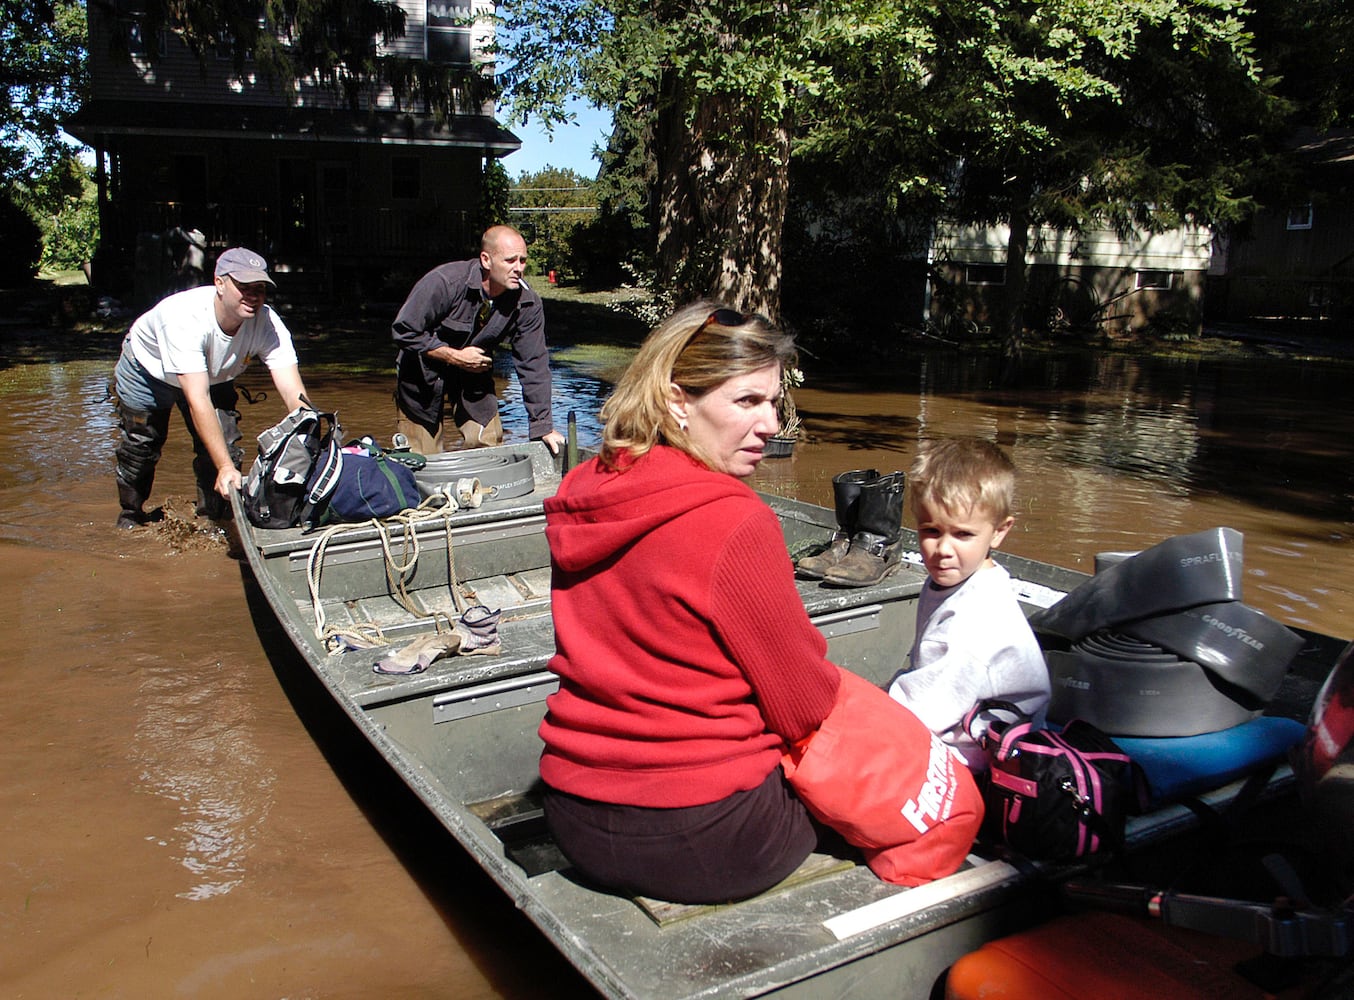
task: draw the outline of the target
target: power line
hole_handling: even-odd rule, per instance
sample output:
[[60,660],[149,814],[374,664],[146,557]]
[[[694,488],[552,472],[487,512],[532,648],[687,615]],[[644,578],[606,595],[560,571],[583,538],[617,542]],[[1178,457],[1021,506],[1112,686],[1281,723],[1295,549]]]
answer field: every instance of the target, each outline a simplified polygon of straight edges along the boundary
[[551,213],[574,212],[598,212],[598,206],[572,206],[568,207],[511,207],[507,210],[511,213]]

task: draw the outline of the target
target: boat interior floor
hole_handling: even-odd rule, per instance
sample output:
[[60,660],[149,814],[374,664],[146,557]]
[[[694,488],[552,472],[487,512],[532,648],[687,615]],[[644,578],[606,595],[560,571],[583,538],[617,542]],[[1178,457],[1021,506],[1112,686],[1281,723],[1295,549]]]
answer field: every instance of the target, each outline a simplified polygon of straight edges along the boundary
[[468,810],[480,818],[494,835],[499,838],[509,859],[520,866],[529,878],[552,871],[560,871],[569,867],[569,863],[550,835],[540,801],[533,795],[511,794],[467,805]]

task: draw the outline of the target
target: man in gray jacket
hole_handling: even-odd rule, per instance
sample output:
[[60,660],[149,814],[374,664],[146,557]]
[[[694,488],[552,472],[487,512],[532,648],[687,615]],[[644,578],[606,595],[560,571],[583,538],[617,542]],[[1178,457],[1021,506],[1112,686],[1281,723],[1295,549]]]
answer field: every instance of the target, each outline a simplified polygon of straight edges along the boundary
[[522,280],[528,254],[523,236],[510,226],[493,226],[484,233],[478,259],[445,263],[431,270],[414,286],[392,325],[392,336],[397,347],[396,430],[408,437],[412,451],[433,455],[444,450],[443,421],[445,401],[450,399],[452,420],[467,449],[501,444],[503,436],[493,376],[493,349],[506,339],[510,344],[529,422],[529,438],[543,440],[555,454],[565,439],[553,427],[549,362],[541,298]]

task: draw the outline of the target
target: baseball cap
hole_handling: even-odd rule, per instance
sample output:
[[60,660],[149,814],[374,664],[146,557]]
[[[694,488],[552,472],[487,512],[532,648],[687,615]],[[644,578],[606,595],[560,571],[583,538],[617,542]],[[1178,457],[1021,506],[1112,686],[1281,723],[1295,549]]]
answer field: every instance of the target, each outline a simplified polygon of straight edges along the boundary
[[244,247],[235,247],[226,250],[219,257],[216,263],[215,272],[216,277],[232,276],[237,282],[244,284],[264,282],[275,287],[276,284],[267,272],[267,262],[262,256]]

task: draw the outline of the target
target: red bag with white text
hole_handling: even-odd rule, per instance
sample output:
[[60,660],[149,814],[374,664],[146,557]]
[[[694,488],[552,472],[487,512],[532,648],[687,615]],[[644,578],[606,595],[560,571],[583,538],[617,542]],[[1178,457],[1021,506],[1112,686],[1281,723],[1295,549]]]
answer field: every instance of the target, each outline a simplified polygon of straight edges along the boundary
[[877,686],[843,669],[836,704],[817,732],[782,756],[782,766],[791,785],[813,815],[864,851],[866,863],[877,876],[890,883],[914,886],[954,873],[967,857],[984,816],[983,798],[967,766],[912,713]]

